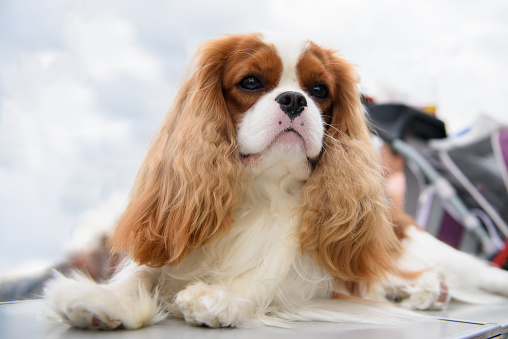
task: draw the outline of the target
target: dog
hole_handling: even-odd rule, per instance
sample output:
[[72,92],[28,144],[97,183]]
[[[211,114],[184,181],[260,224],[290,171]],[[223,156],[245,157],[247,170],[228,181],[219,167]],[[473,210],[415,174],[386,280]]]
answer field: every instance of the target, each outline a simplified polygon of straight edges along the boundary
[[409,222],[393,218],[378,157],[372,145],[354,69],[351,64],[331,50],[310,41],[298,41],[271,34],[226,35],[204,43],[198,51],[169,112],[152,143],[138,174],[127,206],[110,238],[113,251],[128,253],[130,258],[108,283],[98,284],[78,274],[68,278],[58,274],[46,284],[44,296],[49,307],[65,322],[72,326],[89,329],[135,329],[155,323],[169,316],[183,318],[190,324],[220,327],[275,325],[291,321],[317,321],[383,323],[417,314],[406,309],[441,309],[452,298],[473,302],[495,302],[503,299],[495,294],[508,295],[508,273],[490,266],[480,260],[447,246]]

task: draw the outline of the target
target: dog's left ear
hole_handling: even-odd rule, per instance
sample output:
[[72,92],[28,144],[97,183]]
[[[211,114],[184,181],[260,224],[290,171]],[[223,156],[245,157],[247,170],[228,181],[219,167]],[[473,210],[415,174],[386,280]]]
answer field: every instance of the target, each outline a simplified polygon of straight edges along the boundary
[[381,278],[394,269],[393,257],[401,247],[387,217],[388,210],[384,182],[377,154],[372,145],[360,96],[357,86],[357,76],[352,66],[346,61],[335,56],[329,50],[331,61],[330,65],[336,84],[333,106],[327,113],[332,116],[323,142],[324,150],[302,192],[302,208],[303,226],[301,234],[302,251],[311,250],[317,263],[331,273],[335,278],[345,281],[367,283]]
[[126,251],[136,263],[153,266],[174,265],[180,264],[191,251],[224,234],[232,227],[234,210],[241,201],[244,178],[244,171],[237,151],[236,134],[222,91],[222,76],[224,64],[240,36],[227,36],[207,42],[198,52],[194,65],[176,97],[172,107],[154,140],[136,179],[129,203],[110,239],[114,251]]

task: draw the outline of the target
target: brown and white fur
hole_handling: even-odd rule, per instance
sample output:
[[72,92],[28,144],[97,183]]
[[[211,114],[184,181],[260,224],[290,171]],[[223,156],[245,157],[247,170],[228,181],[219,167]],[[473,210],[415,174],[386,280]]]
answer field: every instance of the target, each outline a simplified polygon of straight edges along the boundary
[[215,327],[281,323],[285,320],[349,321],[381,323],[400,317],[411,317],[410,312],[392,306],[387,300],[398,300],[406,309],[442,308],[451,296],[472,301],[498,301],[491,293],[508,294],[508,274],[451,248],[411,225],[394,230],[378,158],[372,146],[357,86],[357,78],[351,65],[332,51],[308,41],[299,42],[272,35],[251,34],[226,36],[205,43],[198,52],[189,73],[156,137],[138,174],[128,205],[111,237],[112,249],[129,253],[130,259],[111,281],[100,285],[78,275],[71,277],[58,276],[47,284],[45,294],[48,304],[64,321],[73,326],[92,329],[138,328],[158,321],[167,316],[182,317],[189,323]]

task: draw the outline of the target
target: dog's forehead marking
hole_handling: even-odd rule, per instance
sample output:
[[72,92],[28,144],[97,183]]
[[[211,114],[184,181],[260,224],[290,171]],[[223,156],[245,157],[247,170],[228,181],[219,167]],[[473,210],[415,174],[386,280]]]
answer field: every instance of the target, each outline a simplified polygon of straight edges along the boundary
[[283,69],[279,83],[279,85],[298,85],[297,65],[300,58],[303,53],[309,45],[309,41],[305,41],[292,37],[279,34],[267,33],[263,33],[263,40],[267,43],[273,45],[277,51],[283,63]]

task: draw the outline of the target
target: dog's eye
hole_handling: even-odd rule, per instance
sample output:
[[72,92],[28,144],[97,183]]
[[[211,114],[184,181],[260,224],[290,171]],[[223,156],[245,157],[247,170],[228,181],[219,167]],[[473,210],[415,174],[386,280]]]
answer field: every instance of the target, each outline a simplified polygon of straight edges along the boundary
[[248,76],[241,81],[239,85],[244,89],[249,90],[255,90],[260,89],[264,87],[261,81],[255,77],[251,76]]
[[315,85],[312,89],[311,94],[316,97],[319,98],[323,99],[327,97],[328,95],[328,88],[324,85]]

